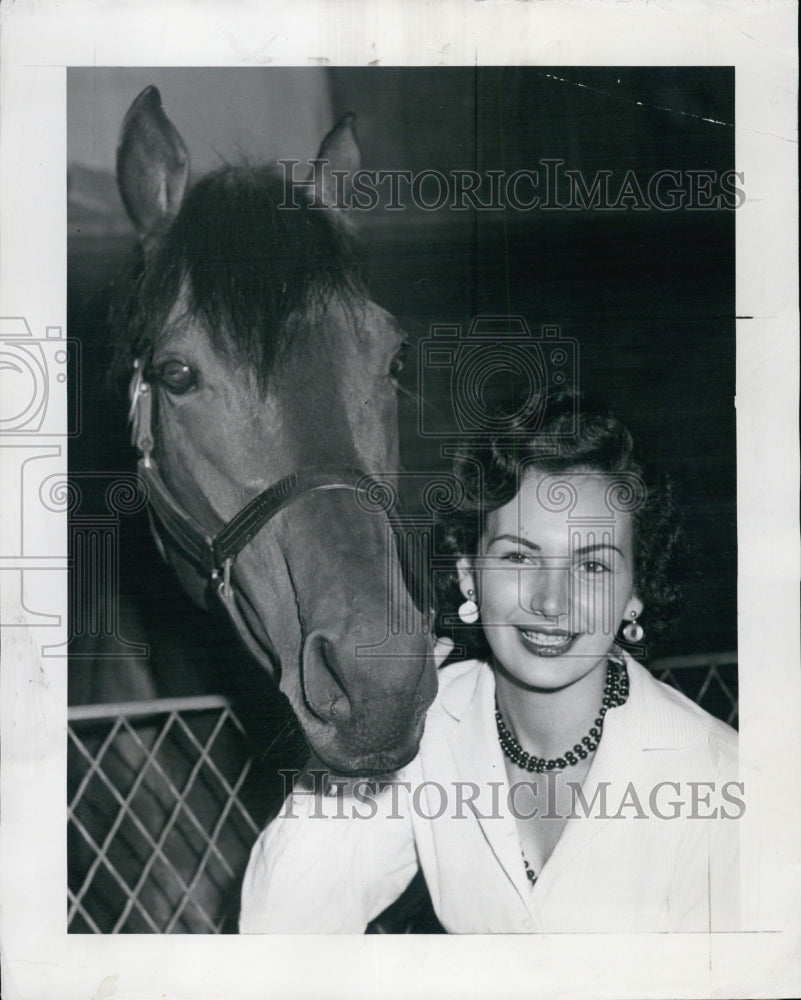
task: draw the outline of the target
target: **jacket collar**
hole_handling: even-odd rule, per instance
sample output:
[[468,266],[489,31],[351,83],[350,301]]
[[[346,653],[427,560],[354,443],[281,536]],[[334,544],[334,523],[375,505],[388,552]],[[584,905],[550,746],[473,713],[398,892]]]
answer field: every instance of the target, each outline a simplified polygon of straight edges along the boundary
[[[630,684],[630,698],[627,705],[608,714],[607,727],[611,724],[616,730],[624,716],[628,727],[636,727],[637,740],[642,749],[679,749],[698,744],[703,732],[709,727],[709,718],[702,710],[678,691],[656,680],[645,667],[623,651],[622,657],[626,665]],[[441,686],[441,706],[458,723],[468,718],[474,722],[479,705],[488,706],[494,718],[494,676],[488,664],[473,660],[461,662],[445,668],[445,682]],[[699,716],[704,716],[705,726],[699,727],[696,720]],[[497,741],[493,722],[493,741]],[[629,708],[632,704],[637,707],[635,712]]]

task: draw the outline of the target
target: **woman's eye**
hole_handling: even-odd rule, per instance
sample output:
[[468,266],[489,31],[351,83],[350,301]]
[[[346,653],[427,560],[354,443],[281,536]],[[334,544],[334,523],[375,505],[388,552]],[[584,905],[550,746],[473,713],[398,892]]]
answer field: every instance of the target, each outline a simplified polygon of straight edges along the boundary
[[527,555],[522,552],[511,552],[501,557],[506,561],[518,564],[524,563],[527,559]]
[[609,567],[605,564],[596,560],[592,560],[583,563],[579,566],[580,571],[586,575],[600,575],[609,572]]
[[399,377],[405,366],[409,348],[410,346],[408,342],[404,342],[390,363],[389,374],[394,380]]
[[171,392],[178,394],[186,392],[196,384],[196,378],[193,369],[184,362],[177,360],[169,360],[160,365],[158,369],[158,377],[162,384]]

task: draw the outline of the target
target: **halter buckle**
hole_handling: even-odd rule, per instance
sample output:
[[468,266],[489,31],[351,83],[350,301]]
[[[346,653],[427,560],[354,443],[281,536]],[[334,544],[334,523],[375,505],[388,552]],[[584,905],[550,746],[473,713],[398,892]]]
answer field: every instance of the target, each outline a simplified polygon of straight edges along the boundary
[[152,434],[152,407],[153,399],[150,385],[144,379],[143,365],[139,359],[135,359],[133,364],[134,372],[131,380],[129,392],[131,400],[128,418],[132,426],[132,443],[139,450],[142,455],[145,466],[149,467],[151,463],[151,454],[154,447],[154,442]]
[[219,567],[214,568],[210,574],[212,583],[217,594],[221,599],[228,599],[232,597],[233,593],[231,585],[231,575],[233,560],[233,556],[224,560],[221,573]]
[[227,597],[231,596],[231,571],[233,560],[232,558],[227,558],[224,563],[223,568],[223,581],[222,585],[223,591],[223,595]]

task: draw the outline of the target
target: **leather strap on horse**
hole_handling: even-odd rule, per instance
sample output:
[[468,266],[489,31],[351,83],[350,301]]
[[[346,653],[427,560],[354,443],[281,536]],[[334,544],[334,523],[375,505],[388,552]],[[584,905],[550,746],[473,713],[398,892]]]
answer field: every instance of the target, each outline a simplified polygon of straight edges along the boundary
[[355,468],[341,468],[324,466],[291,473],[264,491],[251,501],[219,532],[213,543],[214,555],[218,565],[236,556],[273,516],[304,494],[341,489],[350,489],[356,492],[365,490],[377,483],[373,478]]
[[176,503],[160,475],[154,460],[150,457],[139,458],[136,471],[140,480],[146,487],[148,503],[164,532],[183,554],[202,569],[209,576],[218,568],[214,559],[213,539],[204,529],[197,520]]
[[208,574],[222,573],[227,562],[232,561],[275,515],[305,494],[342,489],[365,492],[378,481],[354,468],[321,467],[293,472],[267,488],[252,500],[213,538],[194,517],[187,512],[174,500],[162,478],[153,459],[140,458],[136,471],[140,479],[147,487],[148,501],[165,532],[181,551]]

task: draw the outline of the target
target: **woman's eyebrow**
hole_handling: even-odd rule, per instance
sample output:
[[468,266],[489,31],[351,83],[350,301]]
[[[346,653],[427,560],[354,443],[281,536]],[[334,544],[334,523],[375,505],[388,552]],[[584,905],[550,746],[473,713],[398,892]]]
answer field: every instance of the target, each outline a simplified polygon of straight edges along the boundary
[[596,552],[599,550],[609,550],[617,552],[621,557],[625,559],[625,555],[621,549],[615,545],[601,542],[579,547],[572,550],[573,556],[582,556]]
[[524,546],[534,551],[541,551],[541,547],[535,543],[531,542],[524,538],[510,534],[505,533],[494,537],[488,542],[488,547],[499,541],[507,541]]

